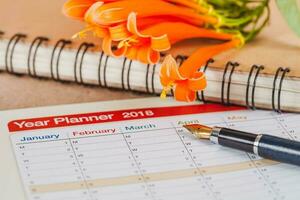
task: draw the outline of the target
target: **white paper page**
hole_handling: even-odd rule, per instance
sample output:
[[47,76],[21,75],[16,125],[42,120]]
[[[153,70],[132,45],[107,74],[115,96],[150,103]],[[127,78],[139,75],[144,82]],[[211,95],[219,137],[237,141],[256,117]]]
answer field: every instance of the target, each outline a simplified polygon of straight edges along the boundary
[[197,140],[181,127],[183,123],[203,123],[211,126],[216,125],[248,131],[272,134],[287,138],[299,140],[300,121],[300,115],[288,114],[278,114],[267,111],[259,111],[237,110],[224,112],[228,107],[201,105],[188,105],[179,107],[141,108],[115,111],[95,112],[80,114],[65,115],[39,116],[33,119],[19,118],[9,122],[10,136],[26,195],[31,200],[136,200],[146,199],[153,200],[206,199],[224,200],[259,199],[266,200],[285,199],[283,200],[300,199],[300,168],[293,166],[262,159],[254,155],[212,144],[208,141]]

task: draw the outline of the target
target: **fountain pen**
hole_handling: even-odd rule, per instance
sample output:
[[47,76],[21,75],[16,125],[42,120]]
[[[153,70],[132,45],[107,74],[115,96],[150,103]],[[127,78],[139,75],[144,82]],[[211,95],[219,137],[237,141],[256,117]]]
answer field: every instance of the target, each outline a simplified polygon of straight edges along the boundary
[[213,143],[232,148],[252,153],[264,158],[281,162],[295,165],[300,166],[300,142],[265,134],[255,134],[232,129],[220,127],[210,127],[198,124],[191,124],[182,126],[185,128],[197,138],[200,139],[205,139],[209,140]]

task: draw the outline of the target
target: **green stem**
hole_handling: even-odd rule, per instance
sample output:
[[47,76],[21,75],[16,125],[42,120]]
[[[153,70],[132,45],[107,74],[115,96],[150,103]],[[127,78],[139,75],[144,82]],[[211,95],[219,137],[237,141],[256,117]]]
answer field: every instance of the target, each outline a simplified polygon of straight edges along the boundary
[[221,31],[234,34],[239,33],[243,36],[246,42],[251,40],[265,27],[269,19],[269,8],[268,6],[269,0],[198,0],[198,3],[202,6],[208,7],[212,11],[208,14],[219,19],[220,23],[212,28],[217,29]]

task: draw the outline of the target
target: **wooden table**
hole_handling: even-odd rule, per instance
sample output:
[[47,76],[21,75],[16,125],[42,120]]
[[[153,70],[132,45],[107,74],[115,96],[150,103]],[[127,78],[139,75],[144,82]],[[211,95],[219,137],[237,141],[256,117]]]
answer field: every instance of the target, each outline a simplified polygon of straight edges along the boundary
[[28,76],[18,76],[9,74],[3,71],[0,75],[0,110],[14,109],[21,108],[43,106],[77,103],[98,101],[111,100],[126,99],[146,97],[150,95],[130,92],[123,92],[119,90],[115,90],[102,88],[95,86],[87,86],[79,85],[75,83],[62,83],[51,80],[41,79],[32,78]]

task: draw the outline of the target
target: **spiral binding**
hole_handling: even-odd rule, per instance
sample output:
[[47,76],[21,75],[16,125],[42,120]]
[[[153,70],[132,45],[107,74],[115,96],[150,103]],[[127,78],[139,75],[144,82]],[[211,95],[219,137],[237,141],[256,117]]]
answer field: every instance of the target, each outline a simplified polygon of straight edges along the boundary
[[132,59],[131,61],[130,59],[128,68],[127,73],[127,90],[130,91],[131,91],[130,80],[130,75],[132,63]]
[[127,59],[128,58],[124,57],[123,66],[122,64],[121,78],[122,89],[125,90],[124,76],[126,64],[127,63]]
[[[26,38],[27,36],[27,35],[20,33],[16,33],[18,34],[13,35],[10,39],[7,46],[5,54],[5,68],[7,72],[12,73],[16,73],[14,72],[13,61],[13,57],[15,48],[18,42],[22,39]],[[11,46],[12,44],[12,48]],[[10,53],[9,51],[10,49]]]
[[157,65],[155,63],[152,68],[153,68],[151,79],[152,93],[152,94],[156,94],[154,82],[155,78],[154,74],[155,75]]
[[[51,56],[50,65],[50,69],[51,77],[52,79],[60,81],[59,68],[59,64],[61,53],[64,48],[66,45],[71,44],[71,41],[63,39],[59,40],[58,40],[53,49]],[[60,47],[57,57],[56,62],[56,67],[55,65],[56,71],[56,76],[54,76],[54,65],[53,67],[55,53],[57,49],[58,47],[59,49],[59,45]]]
[[107,55],[106,54],[105,62],[104,62],[103,77],[104,83],[104,87],[108,87],[107,82],[106,76],[107,68],[108,59],[111,58]]
[[[84,57],[86,53],[89,48],[94,47],[94,44],[90,43],[83,42],[79,47],[76,53],[74,65],[74,79],[76,83],[84,84],[82,72],[82,66]],[[77,72],[78,71],[77,69],[79,67],[79,79],[78,81]],[[81,52],[81,56],[79,62],[79,66],[76,65],[78,65],[78,59]]]
[[[36,59],[37,52],[40,46],[43,42],[45,42],[49,41],[49,39],[45,37],[36,37],[33,41],[30,46],[28,55],[27,60],[28,74],[31,76],[35,77],[37,76],[35,63]],[[31,56],[32,52],[34,46],[35,46],[35,49],[33,55],[34,56]],[[29,61],[33,60],[32,61],[32,62]],[[31,70],[32,67],[32,72]],[[32,59],[30,58],[32,57]]]
[[102,51],[99,58],[98,71],[97,69],[98,75],[97,73],[98,77],[97,75],[98,79],[98,84],[101,88],[102,87],[101,74],[102,61],[104,54],[104,52]]
[[[130,81],[130,74],[132,62],[133,61],[126,58],[125,57],[123,63],[122,67],[121,76],[122,89],[125,90],[129,91],[131,90]],[[127,69],[127,74],[126,71],[126,67],[129,60],[129,63]],[[126,74],[126,88],[125,85],[125,72]]]
[[[202,91],[204,90],[200,91],[201,95],[201,97],[200,99],[199,93],[198,91],[197,94],[197,98],[198,100],[203,102],[204,103],[208,102],[206,101],[204,95],[204,91]],[[214,63],[214,59],[210,58],[206,63],[204,67],[203,68],[202,72],[205,73],[209,65],[209,64]],[[201,72],[201,69],[200,70]]]
[[146,74],[145,79],[145,83],[146,93],[150,93],[148,81],[149,72],[150,64],[147,64]]
[[[281,94],[282,84],[285,77],[286,73],[290,72],[290,70],[289,68],[285,68],[279,67],[276,72],[274,78],[273,82],[272,95],[272,109],[277,112],[281,113]],[[275,94],[277,79],[280,73],[281,73],[281,77],[280,79],[278,91],[277,96],[277,107],[276,109],[275,102]]]
[[[232,75],[236,67],[239,66],[239,63],[235,62],[228,61],[226,65],[224,70],[222,82],[221,95],[221,103],[225,105],[230,105],[230,87],[231,83]],[[224,96],[225,90],[224,92],[225,86],[225,81],[228,69],[229,69],[230,66],[231,68],[231,69],[228,79],[227,88],[226,103],[225,100]]]
[[[256,109],[255,104],[255,100],[254,95],[255,97],[255,91],[257,78],[260,72],[260,71],[264,69],[264,66],[253,65],[249,73],[246,89],[246,106],[250,109],[254,110]],[[250,83],[252,75],[255,70],[256,70],[256,72],[253,80],[251,96],[251,106],[249,103],[249,95]]]
[[[255,110],[256,109],[255,102],[255,95],[256,83],[260,73],[264,68],[264,66],[258,65],[253,65],[250,70],[248,76],[245,99],[247,108]],[[288,68],[279,67],[274,75],[272,93],[272,109],[277,112],[281,112],[281,93],[283,81],[290,69]],[[239,63],[230,61],[226,65],[223,74],[221,90],[221,103],[225,105],[230,105],[230,92],[232,76]],[[71,43],[71,41],[63,39],[58,40],[53,48],[51,55],[50,66],[51,78],[61,81],[59,71],[59,64],[61,55],[64,48]],[[78,48],[75,56],[74,69],[74,81],[81,84],[85,84],[84,81],[82,71],[84,57],[89,49],[95,46],[95,44],[83,42]],[[27,71],[30,76],[37,77],[36,64],[36,59],[38,50],[42,44],[47,42],[50,40],[45,37],[36,37],[31,43],[29,49],[27,60]],[[27,34],[17,33],[10,38],[7,45],[5,53],[5,70],[10,73],[14,73],[13,58],[15,47],[21,40],[26,38]],[[108,87],[107,78],[107,69],[108,61],[110,57],[101,52],[99,59],[98,70],[98,85],[102,87]],[[132,60],[124,58],[121,75],[121,79],[122,89],[125,90],[132,91],[130,76],[132,64]],[[156,94],[155,87],[155,76],[157,65],[152,65],[148,64],[146,69],[145,80],[145,89],[147,93]],[[197,92],[197,99],[205,103],[212,102],[205,99],[204,91]],[[175,59],[180,66],[188,57],[184,55],[178,55]],[[210,64],[214,62],[214,59],[209,59],[206,63],[204,67],[199,70],[205,73]],[[5,33],[0,30],[0,37]],[[228,76],[227,87],[225,87],[226,83],[226,78]],[[161,54],[161,58],[165,56],[165,54]],[[276,86],[278,85],[277,94],[276,91]],[[101,78],[101,74],[103,74],[103,79]],[[227,89],[226,95],[225,93],[225,89]],[[171,92],[173,96],[173,91],[171,91]]]

